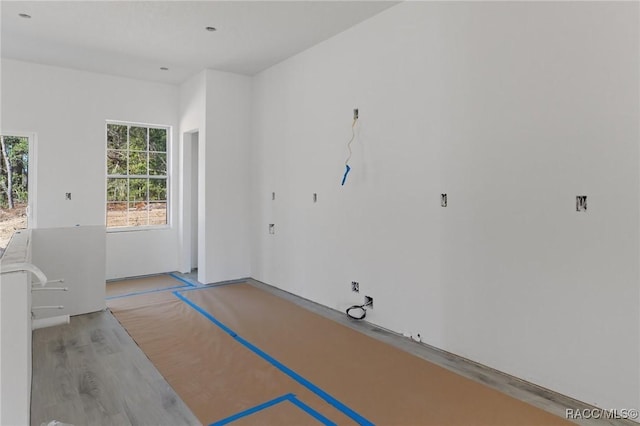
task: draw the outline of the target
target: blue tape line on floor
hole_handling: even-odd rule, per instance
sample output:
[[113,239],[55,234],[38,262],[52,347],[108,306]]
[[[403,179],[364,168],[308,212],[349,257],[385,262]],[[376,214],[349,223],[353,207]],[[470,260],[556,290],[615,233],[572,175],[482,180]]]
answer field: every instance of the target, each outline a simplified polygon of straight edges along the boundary
[[186,279],[174,273],[171,273],[168,275],[175,279],[184,283],[191,287],[196,287],[197,285]]
[[326,426],[337,426],[336,424],[303,402],[299,400],[296,396],[291,394],[289,401],[296,406],[304,411],[308,414],[313,417]]
[[191,286],[172,286],[174,287],[169,287],[161,289],[155,289],[128,293],[119,295],[109,296],[104,299],[109,300],[122,298],[152,293],[168,291],[174,291],[178,289],[185,289]]
[[200,286],[192,286],[189,288],[185,288],[184,290],[180,290],[183,292],[201,290],[207,288],[221,287],[226,286],[240,284],[245,283],[245,281],[237,281],[239,282],[234,282],[215,284],[208,284]]
[[291,400],[292,394],[287,394],[249,409],[236,414],[219,421],[213,423],[208,426],[222,426],[233,422],[239,419],[250,415],[285,401]]
[[[361,425],[373,426],[374,424],[335,398],[277,360],[266,353],[240,336],[231,329],[218,320],[212,315],[177,291],[172,293],[233,337],[240,343],[273,365],[281,371],[317,395],[331,405]],[[207,288],[203,286],[201,289]]]
[[235,332],[219,321],[206,311],[196,304],[178,292],[174,290],[173,294],[180,299],[197,311],[234,338],[238,336]]

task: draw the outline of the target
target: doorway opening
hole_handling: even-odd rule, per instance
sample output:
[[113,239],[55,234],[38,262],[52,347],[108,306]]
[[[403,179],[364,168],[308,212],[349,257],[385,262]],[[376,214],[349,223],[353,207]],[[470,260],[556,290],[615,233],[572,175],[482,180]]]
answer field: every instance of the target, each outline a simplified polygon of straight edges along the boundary
[[33,177],[31,171],[33,165],[30,159],[31,137],[9,133],[0,135],[0,254],[3,252],[15,231],[28,228],[31,224],[29,218],[31,212],[30,203],[30,190]]
[[197,277],[198,261],[198,220],[199,198],[198,193],[199,170],[198,166],[199,160],[198,152],[199,152],[199,132],[194,132],[191,136],[191,172],[190,176],[191,186],[191,206],[190,204],[191,217],[191,273]]
[[181,277],[195,283],[199,283],[198,277],[203,278],[206,265],[203,260],[205,252],[204,239],[200,234],[204,229],[206,217],[204,217],[203,204],[204,198],[199,195],[205,187],[204,176],[203,157],[200,153],[200,148],[204,148],[200,143],[200,133],[198,128],[182,133],[180,174],[181,178],[179,218],[180,250],[180,258],[179,269]]

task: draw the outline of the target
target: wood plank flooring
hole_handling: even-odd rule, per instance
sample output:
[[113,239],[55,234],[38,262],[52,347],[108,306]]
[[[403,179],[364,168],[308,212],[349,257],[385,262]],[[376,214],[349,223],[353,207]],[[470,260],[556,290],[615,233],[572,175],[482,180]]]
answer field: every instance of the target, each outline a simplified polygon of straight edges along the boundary
[[31,424],[37,426],[54,420],[75,425],[158,425],[162,426],[199,425],[198,421],[185,404],[176,394],[110,312],[103,311],[91,314],[72,317],[71,324],[37,330],[33,334],[33,364]]

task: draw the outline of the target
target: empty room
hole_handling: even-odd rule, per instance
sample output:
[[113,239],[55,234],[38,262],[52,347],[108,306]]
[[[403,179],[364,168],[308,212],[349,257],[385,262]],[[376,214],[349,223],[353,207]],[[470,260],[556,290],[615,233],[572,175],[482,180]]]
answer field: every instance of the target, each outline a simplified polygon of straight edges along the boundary
[[640,392],[640,1],[0,1],[0,424],[4,426],[157,425],[301,425],[470,426],[639,425]]

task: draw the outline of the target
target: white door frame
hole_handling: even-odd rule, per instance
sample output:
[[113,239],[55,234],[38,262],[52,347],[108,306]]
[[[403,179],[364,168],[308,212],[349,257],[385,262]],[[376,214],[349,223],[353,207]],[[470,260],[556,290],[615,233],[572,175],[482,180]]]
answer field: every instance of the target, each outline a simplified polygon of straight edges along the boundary
[[[194,254],[192,251],[192,241],[191,234],[193,225],[191,211],[193,198],[199,195],[193,193],[191,183],[191,169],[194,159],[192,155],[193,143],[193,134],[199,133],[199,129],[193,129],[181,133],[180,155],[181,157],[179,174],[181,183],[180,186],[179,219],[180,251],[180,263],[179,265],[181,272],[191,272],[191,259]],[[198,181],[202,172],[198,169]]]

